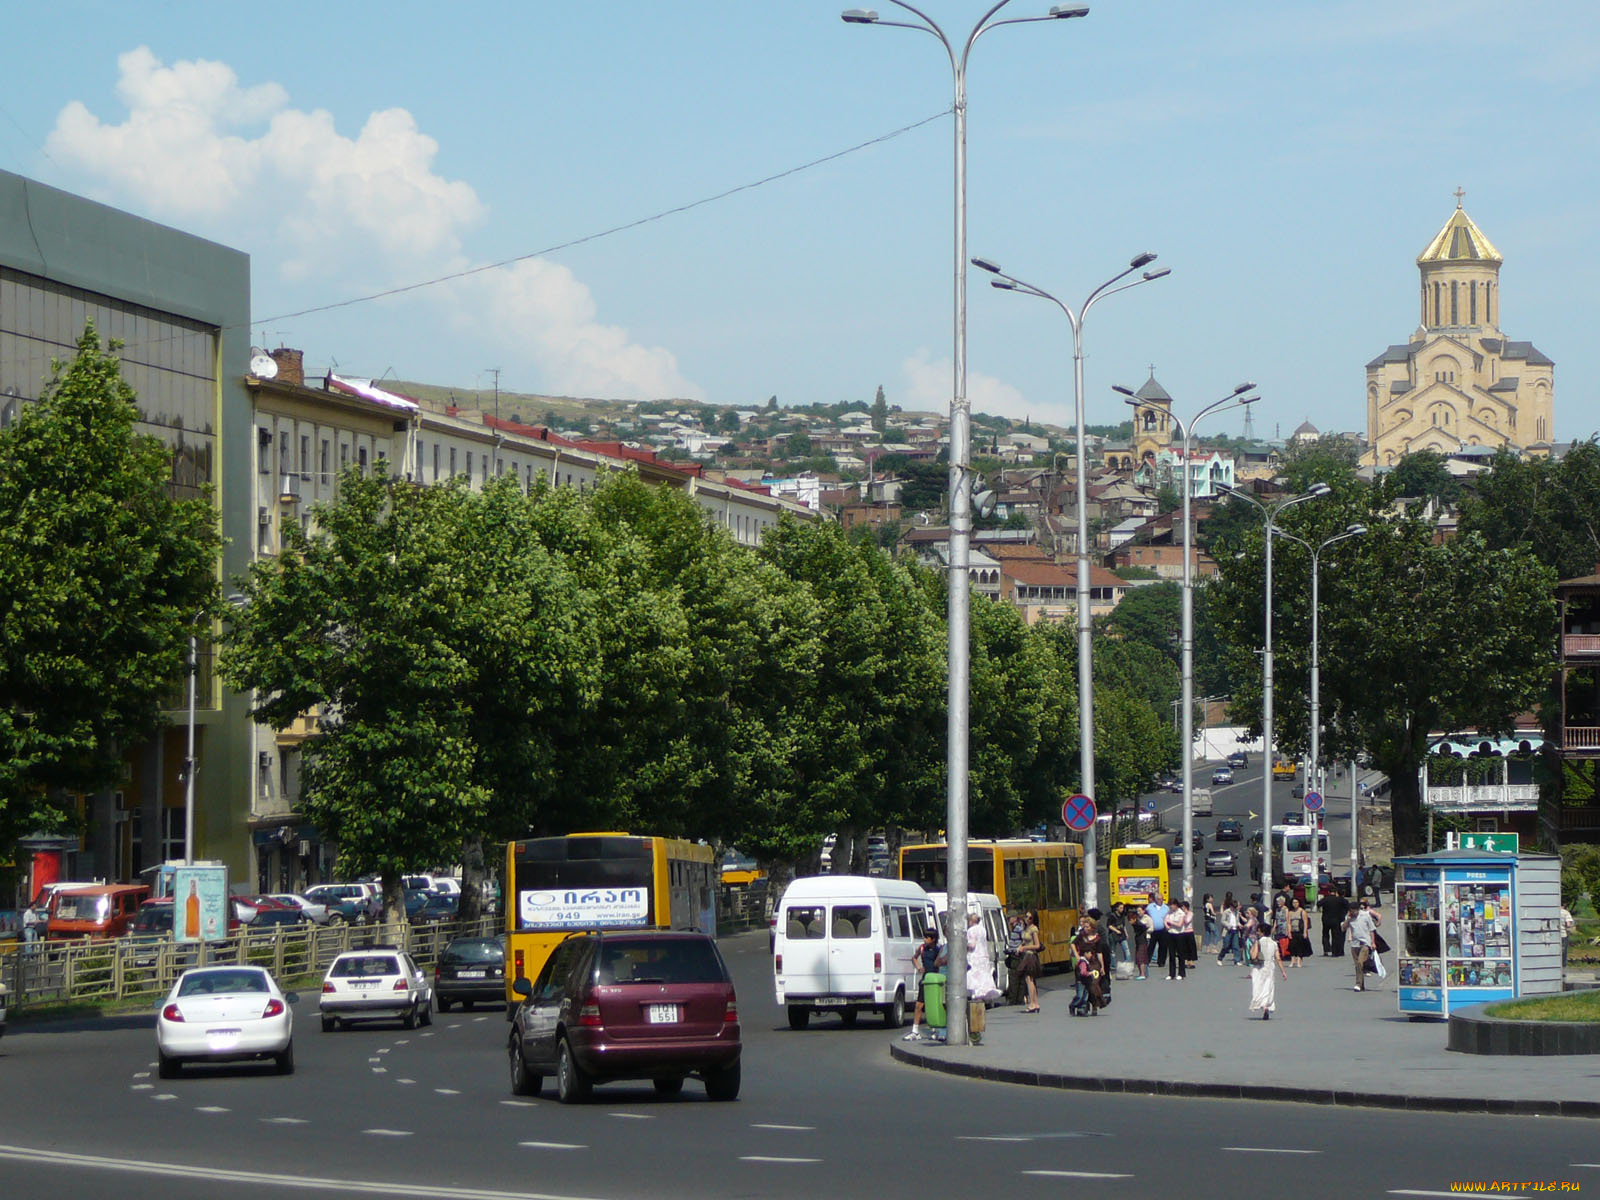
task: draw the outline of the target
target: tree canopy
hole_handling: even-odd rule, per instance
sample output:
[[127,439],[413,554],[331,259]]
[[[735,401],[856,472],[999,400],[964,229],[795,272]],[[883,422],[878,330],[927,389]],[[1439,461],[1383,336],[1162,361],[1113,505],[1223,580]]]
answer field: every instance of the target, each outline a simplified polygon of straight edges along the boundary
[[23,406],[16,423],[0,432],[0,844],[33,830],[62,830],[70,821],[60,793],[100,789],[117,779],[125,749],[152,736],[181,689],[190,631],[207,632],[204,620],[217,601],[215,566],[220,538],[210,497],[178,498],[172,493],[172,455],[161,440],[137,433],[135,395],[120,373],[116,340],[104,348],[92,324],[79,339],[73,360],[53,363],[53,377],[36,403]]

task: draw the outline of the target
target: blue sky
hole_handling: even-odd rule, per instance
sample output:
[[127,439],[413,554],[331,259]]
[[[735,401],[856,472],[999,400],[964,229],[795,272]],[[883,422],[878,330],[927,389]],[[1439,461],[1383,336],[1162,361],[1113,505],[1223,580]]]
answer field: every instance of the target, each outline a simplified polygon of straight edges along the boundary
[[[952,100],[949,67],[929,35],[842,24],[839,4],[793,0],[498,4],[94,4],[65,1],[8,12],[8,85],[0,95],[0,166],[249,251],[257,343],[299,345],[315,367],[486,388],[494,366],[507,390],[633,398],[681,395],[727,404],[869,401],[880,383],[893,404],[941,411],[948,406],[952,333],[952,147],[949,115],[865,150],[610,236],[540,253],[780,173],[945,112]],[[1504,256],[1502,328],[1556,359],[1556,435],[1593,433],[1600,344],[1590,327],[1600,244],[1600,20],[1583,0],[1516,5],[1438,0],[1269,3],[1100,0],[1086,19],[995,29],[975,46],[969,72],[969,249],[1074,304],[1143,249],[1174,274],[1096,306],[1084,325],[1089,420],[1121,420],[1111,383],[1139,386],[1151,363],[1185,415],[1249,378],[1261,385],[1256,432],[1363,429],[1363,363],[1416,328],[1416,256],[1454,209],[1453,190]],[[1070,330],[1053,306],[990,290],[978,272],[970,279],[969,390],[975,408],[1059,424],[1071,421]],[[520,255],[517,266],[322,314],[274,317]],[[961,38],[987,5],[969,0],[928,0],[925,9]],[[1049,0],[1011,0],[1008,16],[1041,13]],[[1238,433],[1235,413],[1209,428]]]

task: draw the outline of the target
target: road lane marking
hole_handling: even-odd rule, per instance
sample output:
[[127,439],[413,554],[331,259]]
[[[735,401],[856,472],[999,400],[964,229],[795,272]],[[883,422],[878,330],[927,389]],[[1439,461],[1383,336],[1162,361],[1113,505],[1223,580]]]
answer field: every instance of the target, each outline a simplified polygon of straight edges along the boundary
[[368,1062],[371,1064],[381,1063],[383,1061],[380,1057],[368,1057]]
[[751,1128],[785,1131],[814,1131],[815,1127],[807,1125],[775,1124],[771,1123],[756,1123],[751,1125]]
[[409,1044],[410,1039],[397,1039],[395,1045],[404,1045]]
[[378,1055],[384,1055],[390,1052],[390,1047],[384,1047],[376,1050],[375,1053]]
[[266,1118],[261,1118],[262,1122],[286,1125],[299,1125],[308,1123],[307,1119],[288,1117],[270,1117]]
[[618,1119],[628,1119],[645,1120],[654,1119],[654,1115],[626,1112],[611,1112],[606,1115]]
[[379,1074],[387,1073],[387,1068],[381,1067],[373,1067],[371,1069],[372,1073]]
[[386,1196],[404,1195],[422,1200],[594,1200],[574,1194],[498,1191],[481,1188],[418,1184],[410,1181],[374,1181],[277,1174],[194,1165],[78,1154],[0,1144],[0,1160],[21,1161],[44,1165],[91,1168],[135,1174],[276,1187],[301,1191],[319,1191]]
[[774,1164],[808,1164],[821,1162],[821,1158],[774,1156],[766,1156],[749,1155],[741,1156],[738,1161]]
[[1018,1143],[1030,1142],[1030,1138],[1022,1136],[1000,1135],[959,1135],[957,1140],[965,1140],[987,1142]]
[[391,1137],[408,1137],[413,1135],[413,1131],[407,1131],[377,1128],[363,1130],[362,1132],[369,1135]]
[[227,1113],[232,1110],[226,1107],[216,1106],[197,1106],[195,1111],[206,1113],[216,1114]]
[[459,1090],[446,1088],[434,1088],[435,1092],[442,1095],[458,1095],[460,1094]]
[[500,1104],[506,1106],[522,1108],[529,1108],[538,1107],[537,1102],[522,1100],[500,1100]]
[[139,1079],[148,1079],[151,1073],[148,1071],[143,1071],[141,1072],[137,1072],[132,1075],[132,1078]]
[[586,1149],[588,1145],[538,1141],[520,1141],[519,1146],[531,1148],[559,1150],[573,1150]]
[[1323,1151],[1312,1149],[1299,1149],[1272,1147],[1226,1146],[1220,1148],[1225,1151],[1249,1153],[1310,1155],[1319,1155]]
[[1114,1173],[1043,1169],[1022,1170],[1022,1174],[1030,1176],[1087,1179],[1123,1179],[1132,1178],[1132,1174],[1124,1173]]
[[130,1090],[154,1090],[155,1084],[145,1083],[130,1085]]
[[172,1093],[160,1093],[150,1097],[154,1100],[159,1101],[169,1101],[174,1100],[178,1097]]

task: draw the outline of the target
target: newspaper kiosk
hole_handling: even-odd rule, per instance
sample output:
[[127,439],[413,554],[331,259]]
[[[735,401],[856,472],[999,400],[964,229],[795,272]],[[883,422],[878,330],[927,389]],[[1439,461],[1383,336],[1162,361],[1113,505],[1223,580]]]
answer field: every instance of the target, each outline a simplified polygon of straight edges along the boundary
[[1408,1014],[1447,1017],[1453,1009],[1560,988],[1546,978],[1546,858],[1479,850],[1446,850],[1430,854],[1395,858],[1398,1010]]

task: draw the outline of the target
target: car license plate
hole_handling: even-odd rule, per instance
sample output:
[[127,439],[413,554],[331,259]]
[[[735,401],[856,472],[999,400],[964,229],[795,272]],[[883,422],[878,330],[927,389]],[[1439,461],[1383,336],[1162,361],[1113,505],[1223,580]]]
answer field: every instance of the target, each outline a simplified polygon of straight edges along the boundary
[[487,972],[480,970],[469,970],[465,971],[459,971],[457,977],[463,979],[480,979],[485,978]]
[[377,980],[357,980],[352,982],[352,986],[357,989],[367,989],[376,986],[378,982]]
[[843,1006],[845,1003],[844,999],[839,997],[820,997],[811,1002],[818,1006]]
[[678,1023],[678,1006],[674,1004],[650,1004],[648,1011],[648,1023],[656,1024],[665,1023]]

